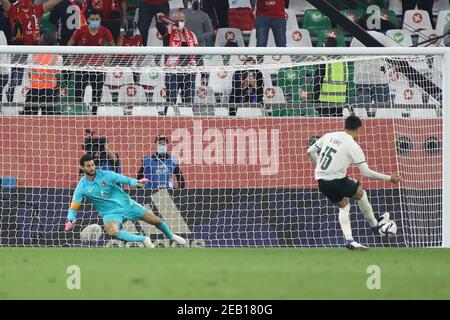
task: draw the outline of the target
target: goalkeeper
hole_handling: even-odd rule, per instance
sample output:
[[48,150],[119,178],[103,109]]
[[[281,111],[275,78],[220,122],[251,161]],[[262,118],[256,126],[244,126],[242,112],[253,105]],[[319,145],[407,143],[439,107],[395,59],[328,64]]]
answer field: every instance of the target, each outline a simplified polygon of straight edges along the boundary
[[172,232],[164,221],[153,214],[151,210],[147,209],[136,202],[124,191],[116,184],[126,184],[132,186],[143,187],[149,181],[145,179],[138,180],[121,175],[111,171],[96,170],[94,160],[91,155],[87,154],[80,159],[80,167],[84,174],[78,183],[75,190],[65,226],[65,232],[70,231],[75,224],[77,211],[79,209],[84,198],[90,201],[103,219],[106,233],[110,236],[124,241],[135,242],[142,242],[145,247],[154,247],[149,237],[134,234],[121,230],[123,219],[127,219],[132,221],[141,220],[153,225],[163,232],[170,239],[181,245],[186,245],[186,240]]

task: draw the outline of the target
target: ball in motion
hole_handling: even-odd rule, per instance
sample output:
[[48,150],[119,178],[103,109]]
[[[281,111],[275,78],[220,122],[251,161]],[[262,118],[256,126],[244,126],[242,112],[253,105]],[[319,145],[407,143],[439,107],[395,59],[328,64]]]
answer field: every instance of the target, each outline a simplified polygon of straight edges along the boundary
[[84,241],[98,241],[101,236],[103,232],[101,226],[97,224],[91,224],[83,229],[80,233],[80,239]]
[[379,231],[380,235],[384,237],[388,237],[391,236],[396,235],[397,231],[397,227],[396,223],[392,220],[390,220],[380,226]]

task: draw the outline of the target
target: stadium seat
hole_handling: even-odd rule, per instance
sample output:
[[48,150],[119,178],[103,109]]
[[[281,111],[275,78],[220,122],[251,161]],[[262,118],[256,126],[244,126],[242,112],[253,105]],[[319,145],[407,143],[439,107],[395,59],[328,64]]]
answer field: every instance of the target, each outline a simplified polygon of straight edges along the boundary
[[433,9],[433,15],[438,15],[441,11],[448,10],[450,9],[450,5],[449,0],[434,0]]
[[221,69],[220,70],[216,70],[211,72],[209,77],[208,86],[212,88],[214,92],[222,92],[222,93],[227,90],[232,88],[232,82],[233,74],[234,73],[229,70]]
[[302,29],[307,29],[312,36],[316,36],[319,34],[320,30],[327,29],[331,29],[332,25],[330,19],[320,11],[316,9],[309,9],[311,10],[306,10],[304,14],[304,19],[302,27]]
[[140,74],[140,79],[139,83],[145,88],[152,87],[160,86],[164,86],[165,84],[165,74],[161,72],[155,71],[145,71]]
[[[147,44],[147,46],[163,46],[163,41],[161,36],[157,30],[156,28],[152,28],[152,26],[149,30]],[[153,20],[155,20],[154,18]]]
[[92,88],[89,84],[88,86],[86,86],[84,93],[83,102],[86,104],[90,104],[92,101]]
[[420,118],[427,119],[434,118],[438,118],[437,114],[435,109],[420,109],[412,108],[410,112],[410,118]]
[[[341,10],[340,12],[350,20],[355,23],[363,17],[365,12],[364,11],[361,7],[360,9],[349,9]],[[344,30],[343,29],[339,27],[340,30]]]
[[224,64],[223,57],[220,55],[205,55],[204,54],[203,59],[204,66],[223,66]]
[[158,86],[154,88],[153,93],[152,102],[157,103],[162,103],[166,102],[166,94],[167,90],[166,90],[165,86]]
[[229,40],[235,40],[238,44],[238,46],[242,47],[246,46],[245,45],[243,38],[242,32],[240,29],[232,28],[218,28],[217,31],[215,43],[216,48],[217,47],[221,47],[225,46],[226,42]]
[[122,86],[119,90],[118,98],[118,102],[121,103],[127,103],[135,105],[138,104],[147,104],[147,98],[145,92],[145,91],[142,86],[133,84],[129,84],[129,85]]
[[167,1],[169,2],[169,6],[170,10],[175,10],[184,9],[185,7],[183,1],[184,0],[170,0],[172,1]]
[[296,15],[304,15],[305,11],[311,9],[315,9],[315,7],[305,0],[295,0],[289,2],[289,9],[294,11]]
[[285,9],[285,15],[287,22],[287,23],[286,27],[287,31],[300,28],[299,27],[295,11],[294,11],[290,9]]
[[346,46],[345,39],[345,34],[344,32],[337,29],[329,29],[325,30],[320,30],[320,31],[318,35],[317,44],[318,47],[322,47],[324,42],[325,41],[327,37],[333,37],[337,39],[337,46],[340,47],[344,47]]
[[402,5],[402,0],[389,0],[389,10],[392,10],[395,14],[399,16],[403,14]]
[[[192,107],[177,107],[169,106],[167,110],[167,115],[169,116],[173,116],[177,115],[182,116],[194,116],[194,113]],[[178,108],[178,113],[177,111]]]
[[264,86],[267,87],[271,87],[273,86],[272,81],[272,77],[270,71],[271,70],[262,69],[264,70],[261,70],[263,76]]
[[19,114],[19,110],[23,109],[18,107],[17,106],[9,107],[4,107],[0,106],[0,115],[5,116],[18,116]]
[[432,29],[432,26],[430,18],[427,11],[423,10],[407,10],[405,13],[403,22],[402,27],[403,30],[406,30],[410,32],[416,32],[425,29]]
[[109,107],[100,106],[97,110],[97,115],[100,116],[122,116],[124,115],[124,111],[122,107],[114,106],[116,107]]
[[222,107],[215,107],[214,110],[214,115],[217,117],[227,117],[229,116],[229,112],[228,108]]
[[[246,60],[249,56],[245,55],[231,55],[229,58],[229,60],[228,65],[232,65],[230,66],[237,65],[242,65]],[[256,58],[255,56],[254,58]]]
[[[420,43],[438,37],[439,35],[437,30],[430,29],[426,29],[421,31],[417,33],[418,35],[418,43]],[[442,41],[443,43],[443,39],[438,39],[437,41],[433,42],[428,42],[423,44],[417,45],[420,47],[432,47],[443,46]]]
[[251,8],[251,5],[250,0],[229,0],[229,7],[230,9],[243,8]]
[[266,103],[286,103],[286,102],[283,91],[280,87],[265,87],[264,90],[264,94],[263,101]]
[[376,111],[375,116],[376,118],[389,119],[398,119],[405,118],[404,114],[405,115],[409,114],[408,113],[407,109],[389,108],[377,108]]
[[236,112],[236,117],[252,118],[263,117],[263,113],[261,109],[259,108],[253,108],[239,107]]
[[102,93],[101,102],[106,103],[107,103],[111,104],[113,101],[111,92],[107,86],[103,86]]
[[406,88],[400,88],[395,91],[395,95],[394,102],[396,104],[408,105],[409,104],[423,104],[422,93],[420,90],[421,89],[408,87]]
[[135,116],[157,116],[158,114],[158,110],[156,107],[144,106],[134,106],[132,110],[132,115]]
[[279,69],[280,69],[291,64],[292,63],[291,58],[290,56],[284,55],[266,55],[268,56],[264,56],[264,64],[269,66],[265,66],[265,69],[267,73],[273,74],[277,73]]
[[128,72],[117,71],[113,72],[107,72],[106,75],[104,85],[108,87],[109,87],[110,91],[113,92],[118,92],[119,90],[123,85],[132,84],[134,83],[133,75],[132,72]]
[[309,31],[304,29],[293,29],[287,31],[287,47],[312,47],[312,44],[310,36]]
[[215,99],[213,90],[209,87],[208,87],[201,86],[196,89],[194,99],[194,103],[197,104],[213,104],[215,103]]
[[386,35],[393,40],[400,46],[405,47],[409,47],[413,45],[411,34],[410,32],[400,29],[391,29],[386,32]]
[[446,24],[450,21],[450,9],[448,10],[444,10],[439,12],[437,19],[436,26],[436,31],[437,31],[439,35],[443,35],[444,28]]
[[[396,42],[390,37],[380,32],[376,31],[368,31],[368,33],[382,44],[387,47],[399,46],[400,45]],[[350,47],[365,47],[358,39],[354,37],[351,42]]]

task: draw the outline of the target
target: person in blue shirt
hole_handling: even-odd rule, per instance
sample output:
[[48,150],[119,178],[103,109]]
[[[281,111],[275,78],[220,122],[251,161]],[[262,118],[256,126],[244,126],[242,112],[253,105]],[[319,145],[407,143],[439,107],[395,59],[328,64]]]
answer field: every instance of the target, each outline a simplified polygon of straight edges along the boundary
[[158,136],[155,141],[157,148],[157,152],[151,155],[143,157],[142,166],[139,171],[137,179],[141,179],[145,178],[149,180],[149,183],[145,185],[147,189],[174,189],[176,186],[173,177],[175,176],[178,184],[178,188],[182,189],[185,188],[185,180],[182,172],[180,168],[178,159],[168,153],[168,139],[164,136]]
[[71,230],[75,224],[77,212],[85,199],[92,203],[100,216],[103,220],[105,226],[105,230],[108,235],[123,241],[136,242],[142,242],[145,247],[154,247],[149,237],[134,234],[121,230],[122,224],[124,219],[133,221],[141,220],[153,225],[163,232],[170,240],[182,245],[186,245],[186,240],[172,232],[164,221],[158,217],[154,215],[152,211],[142,206],[135,201],[120,187],[116,184],[124,184],[140,188],[144,187],[148,180],[144,178],[139,180],[123,176],[112,171],[100,170],[96,170],[94,159],[90,154],[85,154],[80,160],[80,167],[84,175],[77,184],[69,210],[65,227],[66,232]]

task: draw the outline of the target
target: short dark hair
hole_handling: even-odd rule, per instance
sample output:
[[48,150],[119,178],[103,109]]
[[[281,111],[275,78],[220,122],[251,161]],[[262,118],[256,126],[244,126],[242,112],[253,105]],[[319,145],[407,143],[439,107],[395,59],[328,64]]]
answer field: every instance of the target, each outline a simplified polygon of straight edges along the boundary
[[361,127],[362,127],[362,123],[359,117],[353,115],[346,118],[345,123],[345,129],[354,131]]
[[92,161],[94,161],[94,159],[91,154],[86,154],[82,156],[79,163],[80,163],[80,166],[84,167],[85,162]]
[[87,19],[92,15],[99,15],[99,16],[102,21],[102,17],[103,18],[101,13],[97,11],[93,10],[95,9],[89,8],[91,9],[86,10],[85,14],[85,18]]
[[158,136],[157,136],[155,140],[155,143],[160,143],[158,142],[163,141],[167,144],[169,143],[168,138],[166,136],[162,135]]

